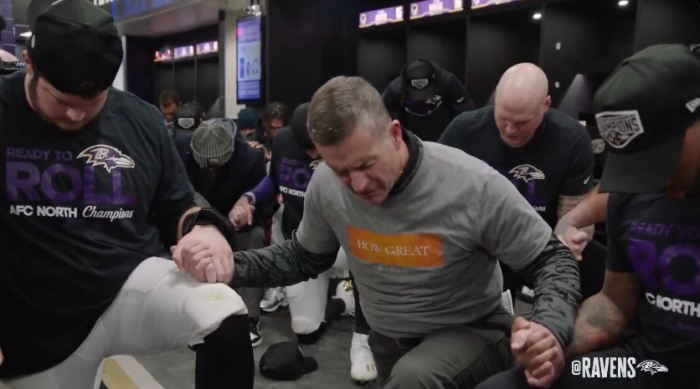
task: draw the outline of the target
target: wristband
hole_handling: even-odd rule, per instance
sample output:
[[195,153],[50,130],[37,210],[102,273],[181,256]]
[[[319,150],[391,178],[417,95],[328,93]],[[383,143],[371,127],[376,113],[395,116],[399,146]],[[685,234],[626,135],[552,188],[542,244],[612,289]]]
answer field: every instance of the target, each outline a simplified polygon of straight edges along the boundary
[[198,225],[212,225],[218,229],[228,242],[233,242],[235,232],[234,227],[228,219],[212,208],[201,208],[199,211],[192,213],[185,217],[183,224],[182,237],[192,231],[193,228]]

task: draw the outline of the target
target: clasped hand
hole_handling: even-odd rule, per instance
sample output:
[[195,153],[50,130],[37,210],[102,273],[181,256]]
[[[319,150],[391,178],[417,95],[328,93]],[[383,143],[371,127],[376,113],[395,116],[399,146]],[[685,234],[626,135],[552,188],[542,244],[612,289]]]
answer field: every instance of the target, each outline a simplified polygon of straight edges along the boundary
[[572,251],[576,260],[581,261],[583,258],[583,252],[588,243],[588,234],[584,231],[571,226],[562,226],[558,225],[554,232],[559,240]]
[[233,252],[229,243],[215,226],[195,226],[192,231],[183,237],[176,246],[171,247],[172,258],[179,268],[186,271],[201,282],[218,283],[228,283],[232,280],[234,268]]
[[249,200],[245,197],[241,197],[236,203],[228,215],[229,220],[234,226],[237,231],[247,226],[252,225],[253,221],[253,214],[255,207],[250,204]]
[[540,324],[519,317],[513,322],[511,338],[511,349],[518,365],[524,369],[527,381],[531,386],[541,388],[549,388],[562,373],[564,366],[564,352],[558,340],[549,329]]

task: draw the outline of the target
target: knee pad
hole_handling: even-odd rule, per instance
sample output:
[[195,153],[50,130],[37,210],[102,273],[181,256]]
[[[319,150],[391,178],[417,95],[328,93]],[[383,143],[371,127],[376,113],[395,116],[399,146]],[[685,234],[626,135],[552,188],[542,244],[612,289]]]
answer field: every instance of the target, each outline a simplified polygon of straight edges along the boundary
[[247,315],[231,315],[224,319],[220,324],[218,328],[204,338],[204,344],[210,345],[214,345],[218,347],[223,346],[240,345],[242,342],[246,344],[250,343],[249,326],[249,321]]
[[247,318],[247,309],[241,297],[231,288],[227,285],[218,283],[216,284],[202,284],[192,289],[191,293],[185,300],[183,309],[187,315],[197,327],[198,336],[203,338],[215,330],[229,317],[235,315],[240,315]]
[[296,333],[296,336],[299,343],[307,345],[314,344],[319,340],[324,333],[327,327],[327,323],[321,322],[317,329],[311,332],[307,333]]

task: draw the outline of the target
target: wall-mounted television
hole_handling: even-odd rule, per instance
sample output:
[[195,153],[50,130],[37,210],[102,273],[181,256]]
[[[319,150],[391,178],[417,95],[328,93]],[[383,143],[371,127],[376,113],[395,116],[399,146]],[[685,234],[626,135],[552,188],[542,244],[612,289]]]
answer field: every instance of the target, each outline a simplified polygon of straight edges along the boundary
[[472,10],[486,7],[491,6],[505,4],[514,2],[518,1],[522,1],[520,0],[471,0],[471,8]]
[[177,47],[173,49],[174,55],[174,59],[182,59],[191,58],[195,56],[195,48],[192,44],[187,46]]
[[196,53],[198,56],[203,55],[218,53],[218,42],[216,41],[212,41],[210,42],[206,42],[197,44],[195,47]]
[[263,25],[261,16],[252,16],[243,18],[237,20],[237,99],[239,103],[254,102],[259,101],[263,99],[262,85],[263,75]]
[[410,4],[410,19],[414,20],[426,17],[449,13],[459,12],[464,11],[463,0],[426,0],[422,1],[416,2]]
[[363,12],[359,15],[359,27],[364,28],[386,24],[395,23],[404,21],[404,15],[403,4],[398,6],[390,7],[371,11]]
[[173,58],[173,52],[171,49],[167,48],[165,49],[159,50],[155,52],[154,57],[154,62],[164,62],[171,61]]

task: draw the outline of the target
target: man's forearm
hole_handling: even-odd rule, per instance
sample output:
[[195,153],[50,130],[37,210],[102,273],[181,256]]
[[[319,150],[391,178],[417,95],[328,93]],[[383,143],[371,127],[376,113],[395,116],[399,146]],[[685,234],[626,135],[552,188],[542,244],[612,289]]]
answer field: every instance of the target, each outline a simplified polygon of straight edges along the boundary
[[529,279],[534,283],[536,299],[534,304],[532,320],[546,326],[557,337],[563,348],[567,348],[573,337],[573,331],[576,312],[581,299],[579,271],[577,263],[570,250],[560,242],[556,237],[552,236],[545,248],[529,268],[524,271]]
[[619,343],[631,325],[621,314],[619,308],[603,294],[599,293],[586,300],[579,309],[575,324],[573,341],[571,343],[566,352],[567,356],[574,356],[602,349],[613,346]]
[[234,253],[235,271],[231,287],[247,286],[251,287],[280,286],[290,286],[313,278],[333,267],[337,254],[337,250],[324,254],[315,254],[304,249],[293,234],[293,238],[284,242],[261,249],[244,251]]

